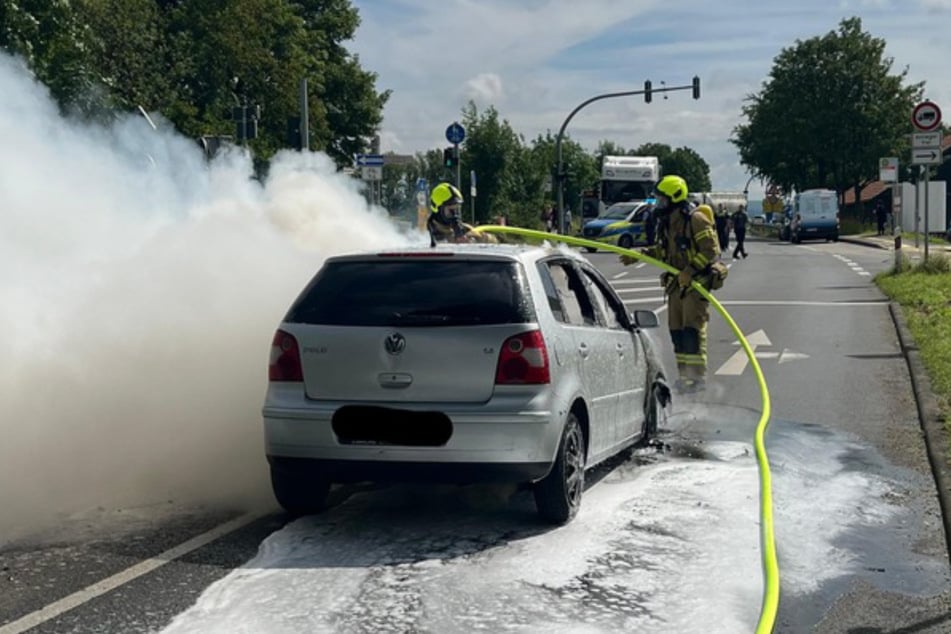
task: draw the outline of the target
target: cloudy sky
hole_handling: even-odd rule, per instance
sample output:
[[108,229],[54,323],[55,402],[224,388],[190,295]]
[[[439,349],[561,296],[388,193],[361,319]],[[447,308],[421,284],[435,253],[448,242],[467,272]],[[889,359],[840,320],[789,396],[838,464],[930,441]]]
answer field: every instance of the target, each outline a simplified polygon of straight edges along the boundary
[[[471,98],[482,108],[491,104],[528,140],[549,129],[556,132],[569,112],[587,98],[602,93],[642,89],[645,78],[672,86],[687,85],[695,74],[702,80],[702,98],[695,102],[688,91],[672,92],[648,105],[639,97],[604,100],[586,107],[572,121],[567,131],[591,151],[602,138],[630,147],[652,141],[693,148],[710,163],[714,189],[742,190],[748,177],[728,139],[739,118],[743,97],[759,90],[781,48],[836,29],[841,18],[860,16],[865,30],[887,41],[886,54],[894,58],[896,71],[908,66],[911,81],[927,81],[925,96],[944,108],[946,120],[951,114],[951,77],[945,70],[951,55],[951,0],[800,0],[796,2],[680,0],[440,0],[353,0],[363,20],[350,49],[360,56],[363,66],[379,74],[378,87],[394,91],[384,113],[382,150],[409,153],[445,145],[444,131]],[[754,181],[750,193],[762,190]]]

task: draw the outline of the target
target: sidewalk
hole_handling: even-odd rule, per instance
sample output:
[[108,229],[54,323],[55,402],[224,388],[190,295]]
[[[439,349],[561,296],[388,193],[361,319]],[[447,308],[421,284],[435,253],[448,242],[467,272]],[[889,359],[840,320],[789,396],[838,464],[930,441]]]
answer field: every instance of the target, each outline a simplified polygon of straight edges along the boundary
[[[862,233],[864,234],[844,235],[840,236],[839,241],[888,250],[894,252],[895,236],[878,236],[873,233]],[[902,237],[902,253],[911,259],[918,259],[922,257],[924,252],[924,243],[923,238],[919,239],[919,245],[916,249],[913,238]],[[929,243],[929,255],[938,253],[951,255],[951,245]]]

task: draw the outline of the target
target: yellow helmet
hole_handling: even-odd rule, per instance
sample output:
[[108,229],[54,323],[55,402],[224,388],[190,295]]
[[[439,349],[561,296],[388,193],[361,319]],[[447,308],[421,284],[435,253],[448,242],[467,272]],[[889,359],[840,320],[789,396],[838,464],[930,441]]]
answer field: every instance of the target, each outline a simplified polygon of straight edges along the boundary
[[689,192],[686,181],[682,177],[674,175],[669,175],[662,178],[657,184],[655,188],[657,192],[668,198],[674,204],[682,202],[686,200]]
[[445,205],[461,205],[464,201],[462,194],[456,187],[446,182],[442,182],[433,188],[430,197],[430,212],[435,215],[441,211]]

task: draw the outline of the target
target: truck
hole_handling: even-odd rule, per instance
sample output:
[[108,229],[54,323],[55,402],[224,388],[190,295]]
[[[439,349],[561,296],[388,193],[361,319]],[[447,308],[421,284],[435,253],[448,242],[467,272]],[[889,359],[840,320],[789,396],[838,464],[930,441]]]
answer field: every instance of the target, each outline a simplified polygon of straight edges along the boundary
[[[652,198],[655,185],[660,179],[661,167],[658,157],[650,156],[613,156],[605,155],[602,160],[601,177],[597,191],[587,191],[582,199],[583,218],[601,217],[608,208],[617,203],[644,201]],[[597,202],[593,196],[596,192]]]
[[716,212],[720,204],[723,204],[728,214],[732,214],[742,205],[745,207],[748,203],[747,195],[742,192],[716,191],[708,192],[692,192],[688,195],[688,199],[696,205],[704,204],[708,205]]

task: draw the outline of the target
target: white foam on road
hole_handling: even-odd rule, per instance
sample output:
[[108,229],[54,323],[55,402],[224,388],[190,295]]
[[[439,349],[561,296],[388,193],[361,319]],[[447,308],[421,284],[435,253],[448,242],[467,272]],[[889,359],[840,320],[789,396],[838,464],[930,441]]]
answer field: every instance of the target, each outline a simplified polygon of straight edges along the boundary
[[[326,515],[302,519],[267,538],[254,560],[210,587],[192,608],[177,617],[164,633],[399,631],[466,632],[749,632],[755,629],[762,597],[759,522],[758,474],[751,445],[741,442],[703,442],[704,460],[666,459],[643,466],[628,461],[586,492],[582,511],[570,525],[550,530],[535,523],[528,494],[520,493],[510,501],[463,503],[459,489],[394,489],[357,495]],[[807,595],[823,583],[854,571],[858,557],[838,544],[842,535],[858,526],[882,525],[900,510],[886,501],[891,487],[886,480],[843,468],[840,456],[849,447],[796,433],[785,437],[773,453],[776,524],[784,595]]]

